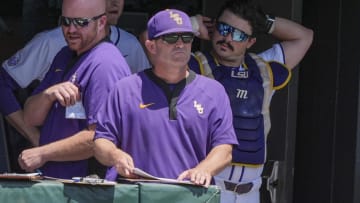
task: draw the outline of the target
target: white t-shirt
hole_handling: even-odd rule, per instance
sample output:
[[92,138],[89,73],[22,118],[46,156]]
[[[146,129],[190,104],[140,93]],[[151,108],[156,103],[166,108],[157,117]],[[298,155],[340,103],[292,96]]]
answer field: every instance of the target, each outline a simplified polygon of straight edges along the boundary
[[[45,76],[55,56],[63,47],[67,45],[63,35],[61,27],[57,27],[57,28],[39,33],[29,42],[25,46],[25,47],[18,51],[11,57],[3,62],[3,67],[13,79],[17,82],[20,87],[25,88],[35,79],[42,80]],[[149,61],[148,60],[141,45],[135,36],[115,26],[110,26],[111,32],[110,39],[120,50],[127,62],[133,74],[134,73],[150,67]]]
[[272,44],[274,45],[270,48],[258,54],[258,55],[266,61],[276,61],[285,64],[285,56],[282,47],[279,43],[275,43],[277,44]]

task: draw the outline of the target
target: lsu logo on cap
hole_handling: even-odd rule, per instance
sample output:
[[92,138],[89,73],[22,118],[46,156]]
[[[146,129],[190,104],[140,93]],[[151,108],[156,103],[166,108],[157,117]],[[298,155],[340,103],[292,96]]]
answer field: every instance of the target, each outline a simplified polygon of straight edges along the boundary
[[173,11],[170,11],[169,14],[170,14],[170,18],[171,18],[179,25],[183,24],[183,21],[181,17],[178,13],[173,13]]
[[16,54],[14,55],[10,58],[8,59],[7,64],[9,66],[14,66],[18,64],[20,60],[20,54]]

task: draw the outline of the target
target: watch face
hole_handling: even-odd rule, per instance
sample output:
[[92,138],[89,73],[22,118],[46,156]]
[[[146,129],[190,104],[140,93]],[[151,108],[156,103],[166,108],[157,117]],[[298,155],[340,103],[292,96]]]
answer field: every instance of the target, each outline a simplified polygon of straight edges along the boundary
[[273,32],[274,28],[275,16],[274,16],[267,14],[266,15],[266,26],[265,24],[266,28],[266,32],[270,34]]

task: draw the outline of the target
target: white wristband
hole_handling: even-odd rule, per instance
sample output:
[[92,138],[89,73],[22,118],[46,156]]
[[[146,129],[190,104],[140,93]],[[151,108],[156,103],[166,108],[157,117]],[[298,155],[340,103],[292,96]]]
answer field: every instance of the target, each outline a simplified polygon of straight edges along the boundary
[[199,24],[196,18],[196,16],[192,16],[191,18],[190,16],[191,26],[192,24],[192,29],[195,35],[196,36],[200,35],[199,28]]

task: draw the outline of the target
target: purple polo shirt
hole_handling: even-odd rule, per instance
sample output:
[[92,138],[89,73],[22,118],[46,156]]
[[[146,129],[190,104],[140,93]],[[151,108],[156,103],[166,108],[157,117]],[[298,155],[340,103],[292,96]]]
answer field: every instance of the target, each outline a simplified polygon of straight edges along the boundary
[[[99,111],[95,139],[104,138],[114,142],[118,147],[131,155],[134,161],[135,166],[155,176],[169,178],[177,178],[180,173],[195,166],[205,158],[212,148],[221,144],[237,144],[232,124],[232,115],[228,97],[222,85],[216,81],[197,75],[192,71],[187,79],[174,86],[173,92],[169,90],[169,86],[152,74],[153,70],[149,69],[121,80],[110,94],[105,104]],[[109,169],[106,178],[113,181],[116,177],[116,171]]]
[[[51,67],[46,76],[37,89],[32,94],[36,94],[55,84],[71,80],[75,77],[75,84],[79,87],[82,97],[82,102],[84,106],[87,119],[65,119],[65,107],[61,106],[59,102],[54,102],[41,129],[40,145],[44,145],[73,135],[84,129],[91,124],[97,123],[95,116],[99,108],[107,96],[109,92],[117,81],[126,76],[130,75],[130,70],[125,60],[120,52],[113,44],[106,42],[102,42],[90,50],[77,57],[74,54],[68,47],[63,48],[56,56]],[[41,169],[44,175],[59,178],[71,178],[75,176],[87,176],[87,160],[81,161],[55,162],[47,162]]]
[[20,88],[18,85],[10,75],[5,71],[3,67],[1,67],[0,72],[0,91],[2,96],[0,98],[0,113],[4,114],[6,116],[12,113],[21,109],[21,107],[15,96],[12,92]]

